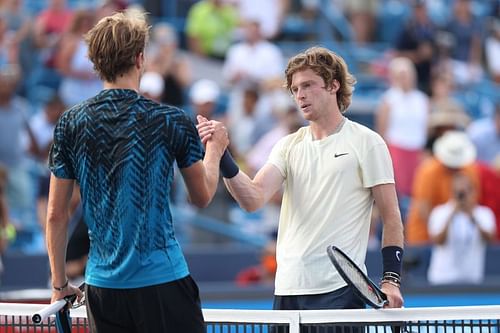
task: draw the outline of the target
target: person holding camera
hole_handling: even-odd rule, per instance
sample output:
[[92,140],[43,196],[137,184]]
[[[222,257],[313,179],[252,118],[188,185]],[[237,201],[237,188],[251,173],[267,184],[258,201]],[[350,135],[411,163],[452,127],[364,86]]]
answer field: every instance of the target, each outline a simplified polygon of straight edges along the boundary
[[434,244],[432,251],[428,274],[428,283],[435,284],[469,283],[474,284],[481,283],[484,277],[484,270],[487,244],[494,239],[496,228],[494,215],[491,209],[477,204],[477,192],[470,177],[462,172],[456,172],[452,179],[452,197],[448,202],[433,209],[430,215],[428,226],[429,235]]

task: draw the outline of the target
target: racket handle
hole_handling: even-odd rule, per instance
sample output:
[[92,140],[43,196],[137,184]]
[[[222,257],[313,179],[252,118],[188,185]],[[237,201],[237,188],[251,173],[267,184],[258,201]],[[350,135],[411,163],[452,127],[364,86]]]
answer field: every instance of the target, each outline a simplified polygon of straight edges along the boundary
[[61,299],[45,307],[36,313],[32,315],[32,321],[36,324],[38,324],[42,322],[50,316],[61,310],[64,306],[66,306],[67,302],[65,299]]

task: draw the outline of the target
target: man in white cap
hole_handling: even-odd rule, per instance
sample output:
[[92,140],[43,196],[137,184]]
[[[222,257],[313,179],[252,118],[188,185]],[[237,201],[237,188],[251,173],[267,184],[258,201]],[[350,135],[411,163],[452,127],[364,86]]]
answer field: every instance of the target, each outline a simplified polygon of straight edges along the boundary
[[465,132],[452,130],[445,133],[434,143],[433,150],[434,156],[424,161],[418,168],[415,175],[413,186],[412,199],[406,224],[406,241],[408,245],[428,245],[430,242],[427,225],[430,212],[436,206],[446,203],[452,196],[452,182],[453,176],[460,171],[469,176],[476,189],[479,185],[479,180],[476,168],[474,166],[476,155],[475,147],[468,137]]

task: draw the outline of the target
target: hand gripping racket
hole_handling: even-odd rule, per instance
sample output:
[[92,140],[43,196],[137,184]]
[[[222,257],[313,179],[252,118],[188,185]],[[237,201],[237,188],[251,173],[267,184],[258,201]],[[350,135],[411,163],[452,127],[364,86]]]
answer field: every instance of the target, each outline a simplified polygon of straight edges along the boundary
[[341,276],[345,281],[365,303],[375,308],[381,308],[388,302],[386,294],[375,284],[369,279],[366,275],[345,253],[335,246],[327,246],[327,253],[331,261]]
[[[71,332],[71,319],[69,313],[69,308],[77,308],[85,304],[85,295],[82,299],[78,304],[73,304],[76,299],[76,295],[68,295],[62,299],[54,302],[32,315],[32,323],[39,324],[52,315],[56,314],[56,324],[57,332],[62,333]],[[85,285],[84,283],[79,286],[79,290],[84,290]]]

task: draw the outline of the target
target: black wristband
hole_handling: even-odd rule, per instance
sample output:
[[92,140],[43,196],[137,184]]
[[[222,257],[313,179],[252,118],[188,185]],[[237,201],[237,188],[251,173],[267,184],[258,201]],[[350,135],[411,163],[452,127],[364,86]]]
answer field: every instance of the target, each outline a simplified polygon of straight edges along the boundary
[[53,286],[53,290],[60,291],[61,291],[65,290],[68,286],[69,281],[70,280],[66,279],[66,282],[60,287]]
[[232,178],[238,174],[239,172],[239,168],[229,151],[226,149],[220,160],[220,169],[221,173],[224,178]]
[[398,274],[400,277],[402,269],[403,249],[397,246],[389,246],[382,248],[383,266],[383,272],[392,272]]

